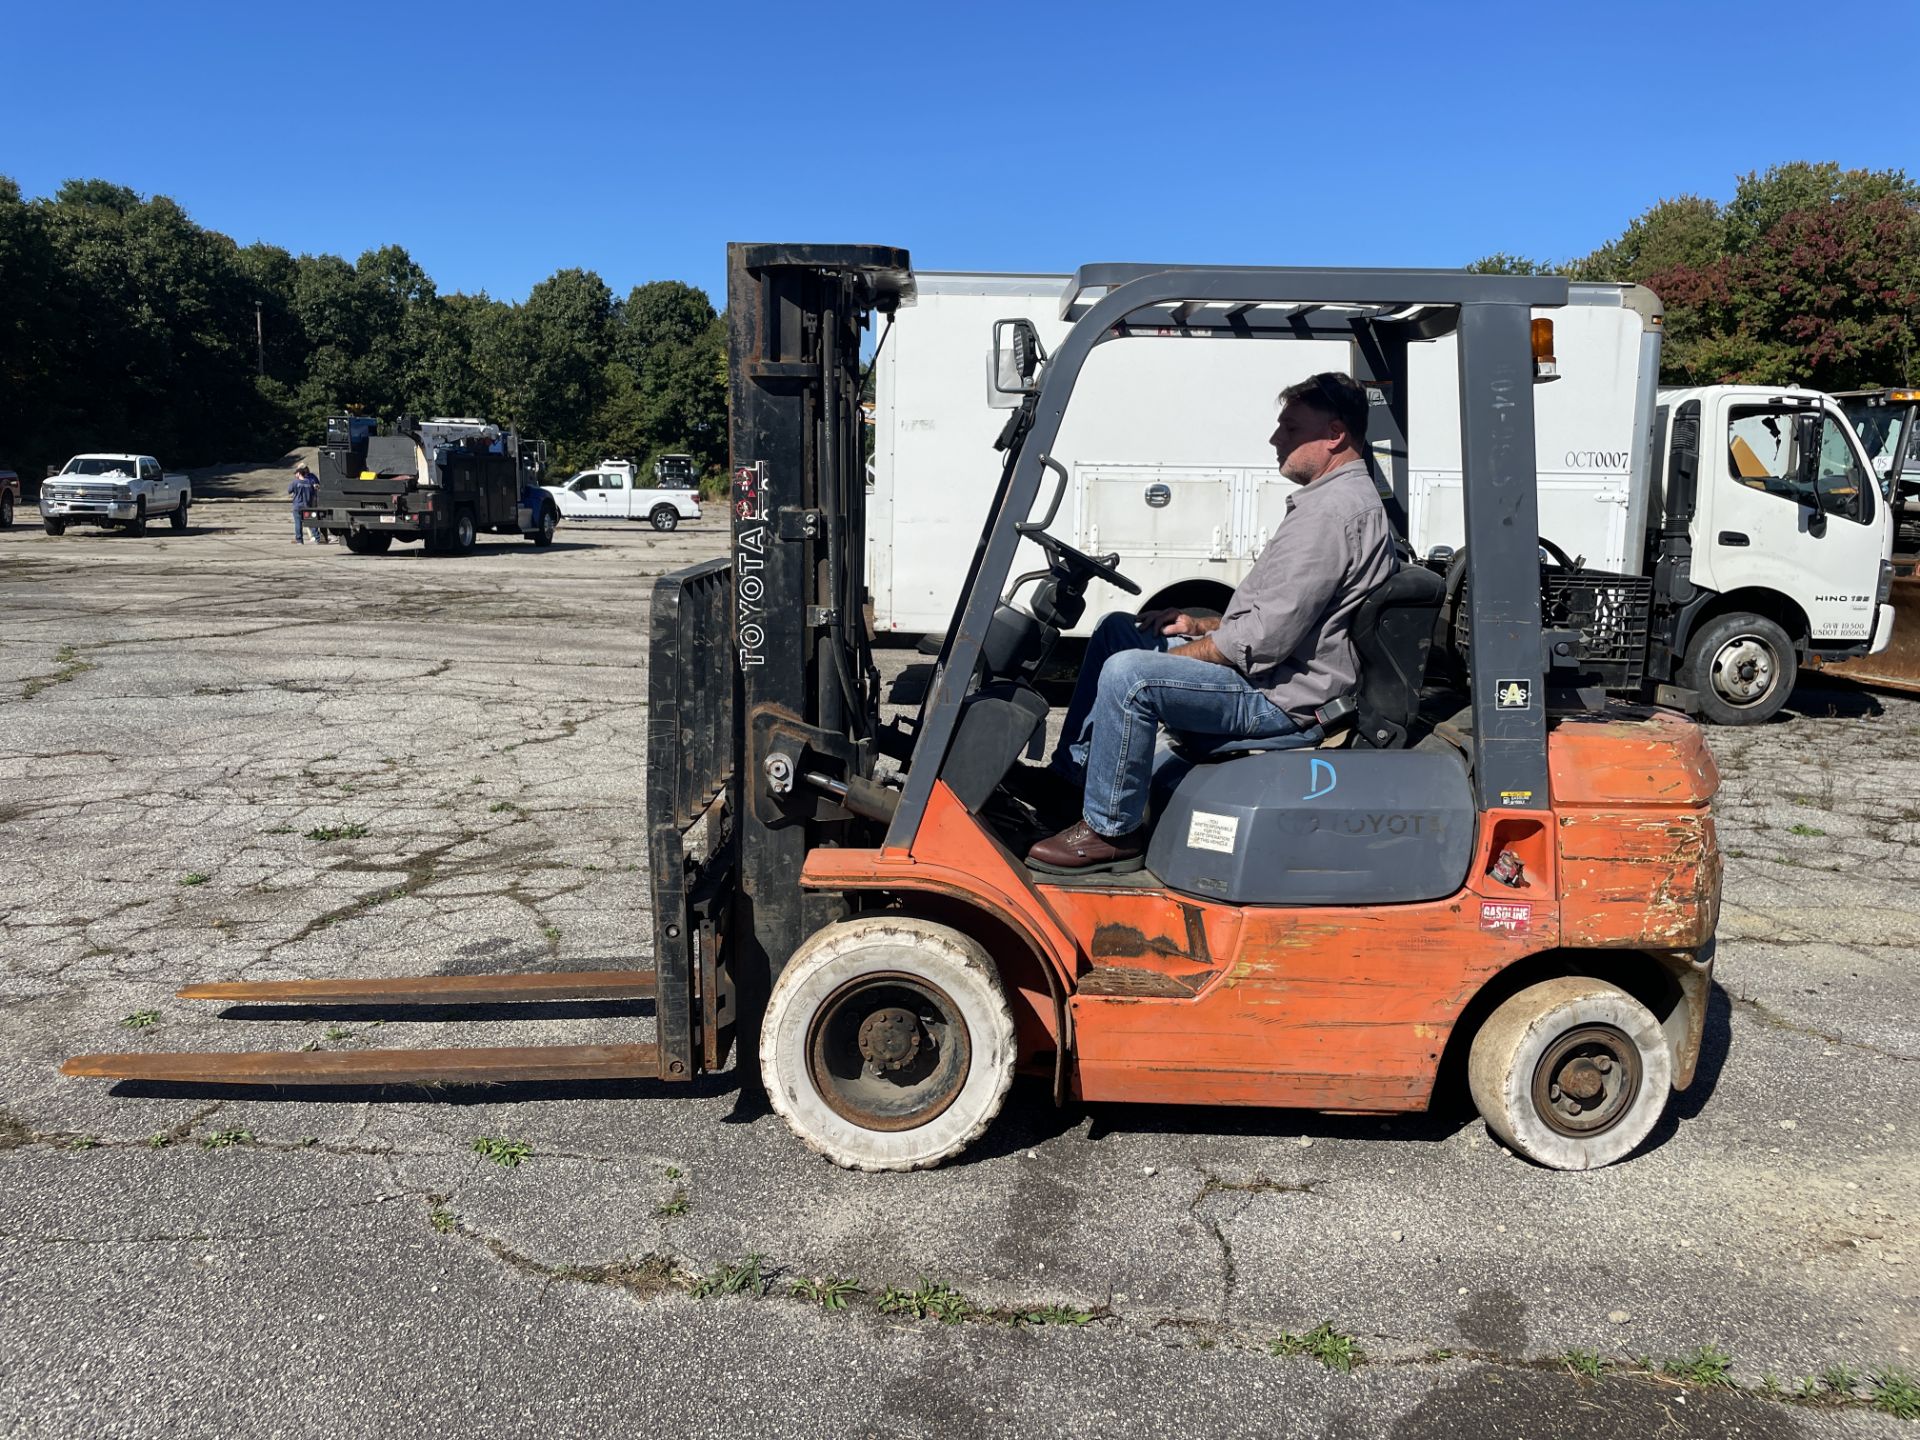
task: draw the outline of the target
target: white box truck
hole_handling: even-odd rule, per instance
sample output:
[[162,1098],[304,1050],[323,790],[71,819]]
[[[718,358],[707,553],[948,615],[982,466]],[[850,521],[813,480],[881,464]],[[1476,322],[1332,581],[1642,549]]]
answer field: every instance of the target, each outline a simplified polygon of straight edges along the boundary
[[[1855,436],[1833,400],[1813,392],[1756,386],[1658,392],[1661,309],[1643,286],[1578,283],[1552,317],[1559,382],[1535,387],[1542,536],[1595,569],[1656,579],[1646,667],[1647,682],[1719,723],[1753,723],[1771,716],[1788,697],[1800,664],[1883,649],[1889,639],[1890,519]],[[1271,537],[1289,493],[1269,445],[1278,391],[1320,369],[1368,375],[1364,355],[1341,339],[1273,346],[1228,338],[1175,346],[1104,343],[1090,358],[1052,456],[1068,469],[1071,543],[1091,554],[1114,554],[1144,592],[1136,602],[1113,590],[1092,594],[1081,634],[1107,609],[1176,606],[1218,610]],[[899,312],[876,361],[868,574],[877,631],[928,634],[946,629],[999,468],[992,444],[1014,399],[993,387],[995,321],[1028,318],[1049,347],[1066,333],[1072,276],[919,272],[916,304]],[[1378,394],[1371,436],[1381,485],[1399,497],[1417,555],[1462,542],[1455,341],[1450,337],[1410,346],[1408,395]]]

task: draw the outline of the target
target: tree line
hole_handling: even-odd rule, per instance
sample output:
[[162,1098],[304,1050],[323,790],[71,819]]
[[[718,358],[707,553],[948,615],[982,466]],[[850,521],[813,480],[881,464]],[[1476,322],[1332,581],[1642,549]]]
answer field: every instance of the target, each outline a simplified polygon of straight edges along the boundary
[[[177,203],[100,180],[71,180],[49,198],[24,200],[17,183],[0,176],[0,460],[29,476],[81,449],[129,447],[182,467],[276,455],[318,439],[328,413],[476,415],[548,439],[563,471],[618,453],[645,463],[660,453],[689,452],[706,472],[726,465],[725,325],[703,290],[672,280],[640,285],[620,298],[591,270],[561,269],[517,303],[440,291],[402,247],[390,245],[347,259],[236,241],[195,224]],[[1689,194],[1660,201],[1590,255],[1556,262],[1496,253],[1468,268],[1640,282],[1665,302],[1664,382],[1752,381],[1837,389],[1920,380],[1920,188],[1901,171],[1845,170],[1833,163],[1795,162],[1741,177],[1727,203]]]
[[537,284],[522,303],[438,291],[430,276],[398,245],[369,250],[355,262],[258,243],[245,246],[194,223],[177,203],[99,180],[69,181],[51,198],[24,200],[17,183],[0,176],[0,462],[34,477],[78,450],[129,448],[183,467],[280,455],[291,446],[319,443],[325,416],[350,410],[391,419],[400,414],[478,416],[550,440],[558,467],[575,468],[617,453],[644,463],[661,453],[691,453],[702,470],[725,467],[725,325],[703,290],[673,280],[640,285],[620,298],[591,270],[565,269]]
[[1841,390],[1920,381],[1920,187],[1901,171],[1844,170],[1836,163],[1793,162],[1743,176],[1727,203],[1691,194],[1660,201],[1626,227],[1622,234],[1582,258],[1548,263],[1502,252],[1468,267],[1487,273],[1562,273],[1577,279],[1639,282],[1660,295],[1666,309],[1661,378],[1667,384],[1747,383],[1804,385],[1821,390]]

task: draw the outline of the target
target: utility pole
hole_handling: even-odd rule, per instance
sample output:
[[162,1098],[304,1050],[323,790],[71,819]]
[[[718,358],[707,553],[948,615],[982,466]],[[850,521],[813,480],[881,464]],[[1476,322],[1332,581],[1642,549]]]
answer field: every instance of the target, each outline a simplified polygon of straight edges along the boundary
[[264,336],[262,310],[262,302],[257,298],[255,303],[256,319],[257,373],[264,377]]

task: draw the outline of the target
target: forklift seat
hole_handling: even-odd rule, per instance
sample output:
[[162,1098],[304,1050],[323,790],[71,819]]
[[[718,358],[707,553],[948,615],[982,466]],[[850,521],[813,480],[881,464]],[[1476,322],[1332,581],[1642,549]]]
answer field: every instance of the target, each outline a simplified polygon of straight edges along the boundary
[[[1358,671],[1352,739],[1357,745],[1377,749],[1405,749],[1419,707],[1433,637],[1445,591],[1445,581],[1435,572],[1418,565],[1405,565],[1365,597],[1355,614],[1351,629]],[[1174,753],[1190,763],[1209,763],[1247,754],[1340,745],[1350,732],[1315,725],[1291,735],[1240,740],[1180,733],[1168,737]]]

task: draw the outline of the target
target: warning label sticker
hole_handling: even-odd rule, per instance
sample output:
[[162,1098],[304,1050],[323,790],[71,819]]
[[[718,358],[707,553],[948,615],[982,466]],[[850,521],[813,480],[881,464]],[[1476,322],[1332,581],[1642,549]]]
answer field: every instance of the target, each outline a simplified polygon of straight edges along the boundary
[[1526,933],[1530,931],[1532,906],[1526,902],[1503,902],[1483,901],[1481,907],[1480,928],[1487,931],[1499,931],[1511,933]]
[[1229,854],[1233,853],[1236,847],[1239,817],[1196,811],[1191,817],[1187,841],[1188,848],[1206,850]]

